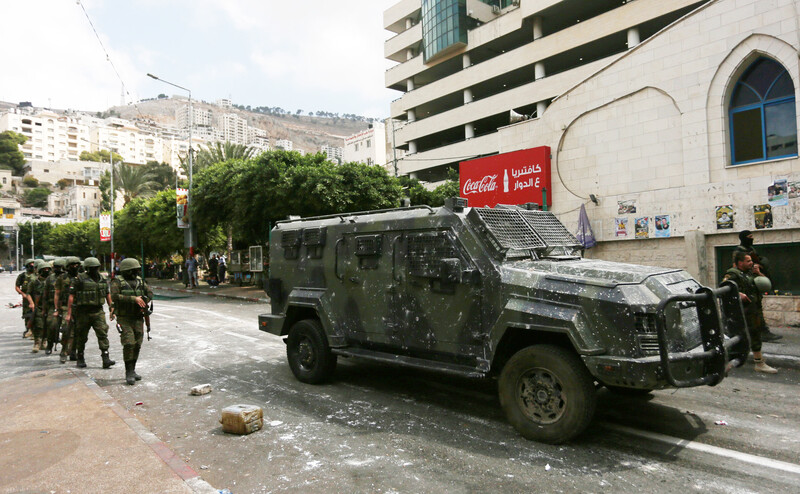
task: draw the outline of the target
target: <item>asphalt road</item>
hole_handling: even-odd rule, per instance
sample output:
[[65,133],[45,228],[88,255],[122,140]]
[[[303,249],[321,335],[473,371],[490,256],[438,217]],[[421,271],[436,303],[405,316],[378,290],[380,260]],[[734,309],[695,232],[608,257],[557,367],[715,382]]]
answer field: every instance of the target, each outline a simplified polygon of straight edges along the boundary
[[[88,374],[217,489],[229,488],[234,494],[256,492],[614,492],[795,492],[800,482],[800,372],[784,368],[777,376],[756,375],[750,367],[739,369],[719,386],[654,392],[645,398],[625,398],[600,389],[597,417],[587,432],[567,445],[553,446],[526,441],[507,423],[499,405],[494,381],[461,379],[432,373],[341,359],[333,383],[313,387],[296,381],[288,368],[283,341],[257,329],[257,314],[268,311],[266,305],[197,296],[156,301],[151,342],[145,342],[137,370],[145,379],[133,387],[125,384],[119,337],[111,333],[111,355],[119,363],[112,369],[103,371],[95,337],[90,335],[87,351]],[[0,379],[59,365],[56,355],[30,354],[28,340],[21,340],[20,309],[4,309],[9,302],[16,302],[11,275],[0,275],[0,353]],[[238,403],[264,407],[265,429],[245,437],[224,434],[218,422],[222,408]],[[200,397],[188,395],[191,386],[210,382],[214,392]]]

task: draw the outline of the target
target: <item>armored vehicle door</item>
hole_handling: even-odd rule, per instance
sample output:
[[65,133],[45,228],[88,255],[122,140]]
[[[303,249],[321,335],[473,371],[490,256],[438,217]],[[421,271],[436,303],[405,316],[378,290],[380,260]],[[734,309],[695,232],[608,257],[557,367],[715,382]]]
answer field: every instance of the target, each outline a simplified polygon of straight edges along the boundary
[[337,290],[337,297],[342,296],[347,300],[337,300],[336,305],[343,311],[340,315],[344,328],[346,338],[357,341],[368,346],[374,345],[399,344],[400,340],[397,335],[396,320],[392,309],[397,296],[397,288],[393,279],[394,241],[397,235],[390,233],[345,234],[336,243],[336,275],[344,290]]
[[401,302],[403,309],[400,315],[404,346],[413,353],[445,356],[475,357],[482,353],[481,300],[482,295],[481,280],[477,267],[449,229],[438,229],[427,231],[407,233],[401,243],[404,255],[397,257],[403,264],[399,270],[403,275]]

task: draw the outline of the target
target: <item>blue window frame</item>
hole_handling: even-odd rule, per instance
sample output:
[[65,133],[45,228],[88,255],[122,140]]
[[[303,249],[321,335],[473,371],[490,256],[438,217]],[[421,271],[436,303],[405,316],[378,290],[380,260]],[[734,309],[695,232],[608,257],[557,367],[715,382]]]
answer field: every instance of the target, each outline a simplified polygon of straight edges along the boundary
[[796,112],[794,84],[787,70],[780,64],[770,58],[762,57],[751,64],[736,83],[729,106],[729,115],[732,155],[732,164],[736,165],[794,156],[798,155]]

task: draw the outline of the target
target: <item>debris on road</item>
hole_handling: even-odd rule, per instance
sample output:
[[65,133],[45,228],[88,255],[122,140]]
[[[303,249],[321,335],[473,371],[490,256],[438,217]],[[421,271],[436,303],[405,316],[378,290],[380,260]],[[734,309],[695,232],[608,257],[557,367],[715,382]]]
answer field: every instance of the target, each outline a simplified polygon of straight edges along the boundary
[[714,422],[715,425],[723,426],[727,426],[729,424],[725,421],[723,420],[719,420]]
[[143,402],[139,401],[140,402],[137,402],[133,405],[138,406],[143,405]]
[[551,468],[552,467],[548,464],[546,464],[545,469],[547,471],[549,471]]
[[212,389],[211,385],[207,383],[207,384],[198,385],[192,388],[191,389],[190,394],[196,396],[202,395],[210,393]]
[[260,430],[263,426],[263,412],[261,408],[253,405],[233,405],[223,409],[220,421],[224,432],[236,434],[248,434]]

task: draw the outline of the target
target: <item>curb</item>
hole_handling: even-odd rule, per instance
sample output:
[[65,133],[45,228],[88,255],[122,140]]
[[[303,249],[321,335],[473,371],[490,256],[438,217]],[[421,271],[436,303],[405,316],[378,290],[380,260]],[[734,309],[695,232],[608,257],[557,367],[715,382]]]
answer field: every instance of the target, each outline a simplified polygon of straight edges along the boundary
[[[787,368],[789,369],[800,370],[800,357],[791,355],[783,355],[763,352],[763,359],[770,365],[777,368]],[[748,358],[748,363],[753,363],[752,353]]]
[[239,296],[208,292],[201,292],[193,290],[158,286],[156,285],[151,285],[152,290],[162,290],[197,295],[202,295],[223,298],[233,299],[258,303],[268,303],[270,299],[264,298]]
[[95,393],[98,398],[132,429],[143,442],[148,445],[151,449],[176,475],[182,479],[192,492],[199,494],[220,494],[218,490],[202,479],[198,473],[179,457],[163,442],[154,434],[147,429],[137,418],[121,405],[84,372],[73,369],[69,369],[79,380]]

